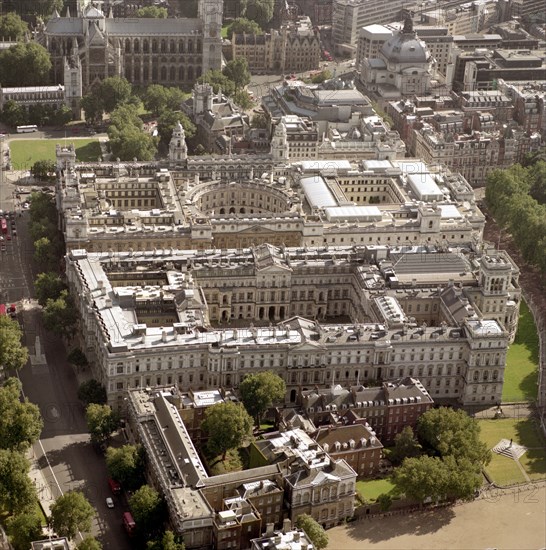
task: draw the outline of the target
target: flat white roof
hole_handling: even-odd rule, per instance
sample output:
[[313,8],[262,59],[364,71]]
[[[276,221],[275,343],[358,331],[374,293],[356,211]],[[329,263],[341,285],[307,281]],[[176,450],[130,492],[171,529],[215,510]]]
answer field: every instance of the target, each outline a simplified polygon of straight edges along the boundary
[[409,173],[407,176],[407,181],[419,200],[426,201],[439,200],[443,199],[443,194],[434,180],[429,173]]
[[340,170],[349,170],[352,168],[351,163],[347,160],[313,160],[309,161],[302,161],[301,166],[303,171],[317,171]]
[[501,335],[503,331],[499,324],[494,320],[471,320],[466,322],[473,332],[477,335],[488,336]]
[[371,221],[382,221],[382,216],[381,212],[377,206],[345,206],[341,207],[325,207],[326,218],[330,221],[346,220]]
[[441,218],[446,219],[455,219],[462,218],[462,216],[455,204],[446,204],[444,205],[439,205],[441,212]]
[[317,207],[322,208],[330,206],[337,206],[337,202],[321,175],[314,175],[316,176],[305,177],[300,180],[301,185],[308,202],[311,207]]

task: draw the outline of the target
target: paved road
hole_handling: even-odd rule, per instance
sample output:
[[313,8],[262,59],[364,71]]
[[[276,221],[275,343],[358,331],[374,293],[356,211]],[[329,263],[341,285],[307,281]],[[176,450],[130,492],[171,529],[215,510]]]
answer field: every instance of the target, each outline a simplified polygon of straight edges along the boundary
[[[72,369],[66,362],[66,355],[63,342],[44,331],[34,302],[27,302],[33,294],[32,247],[27,227],[29,215],[25,212],[21,218],[16,218],[18,236],[10,243],[9,250],[0,257],[0,287],[3,291],[3,299],[9,303],[19,301],[19,317],[24,329],[26,345],[33,349],[36,335],[40,336],[42,347],[47,359],[47,366],[26,366],[19,372],[25,393],[30,400],[39,405],[44,421],[44,427],[40,442],[36,444],[34,450],[53,496],[75,489],[82,489],[97,511],[97,518],[93,526],[93,533],[102,543],[104,549],[123,550],[131,547],[121,526],[121,514],[123,510],[119,503],[113,510],[106,508],[105,499],[109,494],[104,457],[96,453],[89,442],[83,408],[76,398],[78,381]],[[20,302],[22,298],[28,299],[24,304]],[[42,456],[45,450],[47,460]]]

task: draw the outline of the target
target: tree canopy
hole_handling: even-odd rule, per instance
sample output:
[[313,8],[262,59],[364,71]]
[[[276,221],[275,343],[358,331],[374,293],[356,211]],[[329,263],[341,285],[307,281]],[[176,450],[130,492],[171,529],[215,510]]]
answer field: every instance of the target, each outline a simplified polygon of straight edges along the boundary
[[276,374],[270,371],[265,371],[258,373],[246,376],[240,385],[240,392],[242,401],[248,413],[254,417],[258,426],[264,413],[271,407],[273,403],[284,399],[286,392],[286,385],[283,379]]
[[51,525],[58,535],[72,539],[76,537],[78,531],[89,532],[91,528],[92,520],[95,515],[95,511],[82,492],[76,491],[72,491],[60,496],[51,507]]
[[139,488],[144,482],[143,474],[145,461],[145,455],[142,447],[128,444],[121,447],[108,447],[106,451],[106,463],[109,475],[127,489],[132,490]]
[[486,189],[486,200],[490,211],[501,227],[505,229],[511,234],[525,261],[536,266],[541,270],[542,274],[546,273],[546,204],[544,200],[546,196],[546,163],[542,160],[537,160],[525,168],[520,165],[515,165],[505,170],[495,170],[489,174]]
[[148,550],[185,550],[185,544],[179,540],[178,541],[179,537],[176,537],[172,531],[167,530],[159,540],[151,541],[148,542],[146,548]]
[[168,17],[168,11],[166,8],[155,6],[145,6],[138,9],[135,13],[136,17],[141,18],[151,18],[164,19]]
[[105,387],[98,381],[94,379],[92,379],[82,382],[78,389],[78,399],[83,402],[86,406],[92,403],[99,404],[105,404],[107,400],[107,395]]
[[273,17],[275,0],[246,0],[246,5],[242,15],[249,20],[256,21],[261,28],[264,29],[268,28],[269,24]]
[[132,86],[126,78],[117,76],[113,76],[103,80],[94,92],[96,96],[100,98],[104,111],[111,113],[118,107],[123,104],[128,102],[132,95]]
[[42,534],[41,518],[35,510],[30,510],[15,515],[7,519],[7,532],[9,536],[10,542],[16,550],[28,550],[31,546],[31,542],[38,540]]
[[139,531],[142,535],[149,536],[160,532],[166,515],[166,508],[164,500],[158,492],[153,488],[147,485],[142,485],[129,499],[129,505],[136,524]]
[[28,31],[28,25],[21,19],[19,15],[13,12],[9,12],[4,15],[0,16],[0,37],[5,40],[18,40],[23,39]]
[[2,80],[1,82],[2,86],[30,86],[43,85],[49,83],[49,76],[52,65],[49,54],[45,48],[36,42],[20,42],[7,49],[0,50],[0,72]]
[[318,550],[322,550],[328,546],[328,535],[320,524],[311,516],[307,514],[302,514],[297,517],[296,526],[304,531],[314,546]]
[[202,83],[207,83],[211,85],[215,94],[221,89],[223,93],[227,96],[231,96],[235,91],[235,85],[233,81],[232,81],[219,70],[209,70],[197,80]]
[[251,76],[246,58],[238,57],[228,62],[222,71],[225,76],[234,83],[236,90],[243,88],[249,84],[251,79]]
[[98,540],[93,537],[86,537],[77,545],[76,549],[79,550],[101,550],[102,546]]
[[228,27],[227,36],[230,40],[234,34],[246,34],[259,35],[264,34],[260,26],[256,21],[247,19],[243,17],[239,17],[232,22]]
[[28,359],[28,349],[21,344],[22,332],[19,323],[6,315],[0,316],[0,372],[14,369],[16,370],[22,368],[26,363]]
[[417,426],[417,431],[419,438],[424,445],[433,450],[441,457],[452,456],[456,459],[468,459],[479,467],[488,463],[490,459],[490,453],[486,444],[480,440],[480,428],[478,423],[465,412],[461,410],[456,410],[446,407],[440,407],[428,411],[419,418]]
[[62,9],[64,4],[64,0],[5,0],[5,9],[14,11],[25,19],[33,17],[38,17],[45,18],[50,16],[56,8],[60,12]]
[[54,178],[56,169],[56,165],[54,161],[50,160],[38,160],[32,165],[31,172],[34,177],[40,180],[49,180]]
[[92,440],[98,442],[102,442],[108,439],[112,433],[116,430],[119,424],[119,418],[116,412],[112,410],[110,406],[94,403],[90,403],[86,408],[86,419],[91,437]]
[[169,143],[172,137],[172,133],[175,126],[179,121],[182,124],[187,140],[191,139],[196,134],[196,127],[193,123],[184,113],[168,110],[164,110],[159,118],[157,127],[161,142],[165,147]]
[[38,439],[43,427],[43,423],[38,406],[30,402],[25,398],[21,401],[21,392],[22,386],[20,381],[16,378],[8,378],[0,388],[0,448],[3,449],[24,451]]
[[445,497],[447,493],[449,472],[441,458],[428,456],[425,455],[418,458],[409,458],[405,459],[402,465],[394,470],[393,477],[393,481],[396,487],[399,492],[422,503],[429,499],[436,501]]
[[389,459],[393,464],[398,465],[406,458],[416,457],[420,455],[422,451],[422,447],[415,437],[413,430],[410,426],[406,426],[401,432],[396,435],[394,440],[395,444],[389,455]]
[[177,111],[181,108],[181,104],[188,97],[179,88],[173,87],[167,87],[157,84],[151,84],[145,91],[142,98],[145,107],[155,115],[158,116],[166,110]]
[[226,454],[229,449],[234,449],[239,447],[244,443],[252,438],[252,434],[253,424],[252,419],[244,407],[239,404],[228,401],[229,402],[219,403],[208,408],[205,413],[205,419],[202,424],[202,428],[208,435],[207,447],[212,456],[216,456],[222,453],[222,460],[225,460]]
[[60,336],[71,336],[74,332],[77,321],[77,313],[72,299],[67,290],[63,290],[57,299],[48,299],[43,310],[43,324],[46,329]]
[[53,272],[39,273],[34,283],[34,286],[39,305],[45,306],[48,299],[56,300],[60,296],[62,291],[66,289],[66,287],[59,275]]
[[29,476],[30,465],[28,461],[22,453],[14,450],[0,449],[0,508],[7,510],[10,514],[27,510],[36,500],[35,489]]

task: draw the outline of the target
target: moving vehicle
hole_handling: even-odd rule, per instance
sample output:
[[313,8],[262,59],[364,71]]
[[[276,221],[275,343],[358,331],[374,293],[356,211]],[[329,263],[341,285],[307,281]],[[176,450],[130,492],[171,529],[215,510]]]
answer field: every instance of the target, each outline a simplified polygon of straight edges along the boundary
[[129,512],[125,512],[123,513],[122,522],[124,527],[126,531],[130,536],[134,534],[136,529],[136,525],[131,513]]
[[39,128],[35,125],[24,125],[20,126],[17,126],[17,133],[26,133],[37,132]]
[[121,493],[121,484],[115,480],[108,478],[108,484],[113,494],[117,495]]
[[114,508],[114,502],[112,498],[111,497],[107,497],[106,500],[106,504],[109,509]]
[[8,230],[8,227],[7,222],[5,218],[2,218],[0,221],[0,226],[2,234],[7,234]]

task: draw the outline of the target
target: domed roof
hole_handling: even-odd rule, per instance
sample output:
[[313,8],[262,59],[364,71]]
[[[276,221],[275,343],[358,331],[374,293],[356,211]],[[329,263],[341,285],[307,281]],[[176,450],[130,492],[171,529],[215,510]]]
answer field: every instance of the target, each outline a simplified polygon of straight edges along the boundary
[[425,43],[416,36],[414,32],[408,32],[400,31],[383,44],[381,51],[386,60],[395,63],[407,63],[414,64],[427,63],[431,57]]

